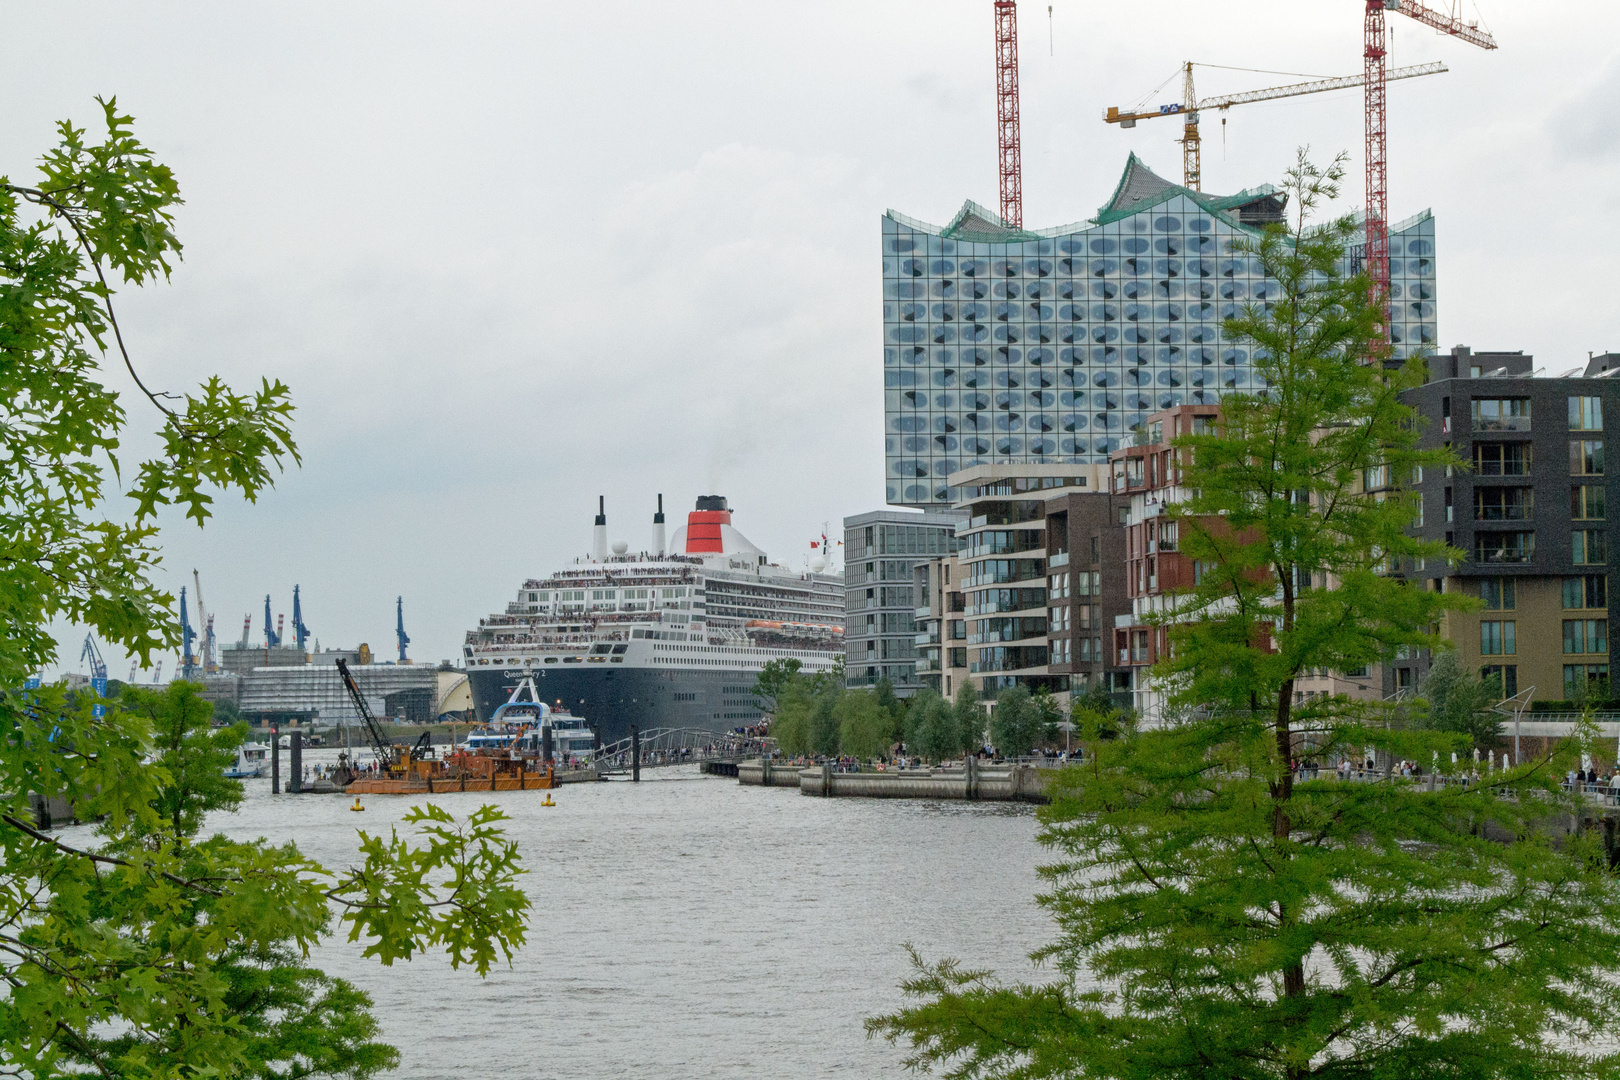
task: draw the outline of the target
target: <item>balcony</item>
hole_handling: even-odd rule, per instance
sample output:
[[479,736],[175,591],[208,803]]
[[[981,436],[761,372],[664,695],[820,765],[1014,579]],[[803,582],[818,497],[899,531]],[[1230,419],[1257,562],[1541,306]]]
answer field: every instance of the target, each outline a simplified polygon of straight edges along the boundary
[[1070,557],[1070,553],[1066,551],[1051,554],[1048,559],[1048,570],[1054,570],[1069,565]]
[[915,645],[919,647],[933,645],[939,645],[941,641],[940,635],[937,630],[916,634],[914,638]]

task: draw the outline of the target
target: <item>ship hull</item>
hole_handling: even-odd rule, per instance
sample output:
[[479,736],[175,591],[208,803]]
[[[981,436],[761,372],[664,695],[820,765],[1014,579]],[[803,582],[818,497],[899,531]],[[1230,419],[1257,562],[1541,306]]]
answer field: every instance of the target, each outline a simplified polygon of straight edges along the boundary
[[[632,724],[644,731],[659,727],[682,728],[720,733],[759,722],[764,717],[751,693],[758,673],[747,671],[658,670],[641,666],[553,665],[533,672],[537,694],[550,705],[563,707],[589,724],[604,745],[628,737]],[[475,670],[469,673],[469,683],[479,720],[488,720],[496,707],[506,702],[522,676],[517,668],[502,670]]]

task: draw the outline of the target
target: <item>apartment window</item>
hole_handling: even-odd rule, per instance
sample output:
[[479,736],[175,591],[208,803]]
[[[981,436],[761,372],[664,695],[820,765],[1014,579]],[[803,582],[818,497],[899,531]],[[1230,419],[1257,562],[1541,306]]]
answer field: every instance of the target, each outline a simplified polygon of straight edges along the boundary
[[1075,639],[1078,643],[1078,661],[1084,663],[1102,662],[1104,658],[1101,648],[1101,638],[1097,637]]
[[1573,396],[1568,399],[1569,430],[1598,431],[1603,430],[1602,401],[1600,397],[1581,397]]
[[1216,572],[1218,568],[1218,563],[1206,560],[1195,560],[1193,564],[1193,576],[1195,585],[1203,583],[1206,577]]
[[1603,444],[1602,440],[1571,440],[1570,445],[1570,475],[1604,475]]
[[1576,577],[1567,577],[1563,579],[1562,588],[1563,608],[1567,610],[1590,609],[1607,609],[1606,585],[1607,579],[1605,575],[1584,575]]
[[1527,521],[1533,519],[1533,489],[1525,487],[1476,487],[1474,491],[1475,515],[1476,521]]
[[1480,580],[1480,596],[1486,610],[1516,610],[1516,584],[1514,578],[1486,578]]
[[1499,698],[1510,698],[1518,693],[1516,665],[1487,665],[1480,669],[1481,679],[1488,685],[1495,683],[1494,694]]
[[1135,630],[1130,633],[1131,645],[1131,662],[1146,662],[1149,657],[1149,631],[1143,630]]
[[1529,475],[1532,458],[1532,449],[1530,443],[1486,442],[1474,442],[1473,447],[1473,469],[1480,476],[1522,476]]
[[1396,684],[1398,689],[1407,690],[1411,689],[1413,685],[1412,669],[1403,667],[1396,670]]
[[1473,429],[1477,431],[1526,431],[1530,429],[1530,402],[1528,398],[1492,398],[1472,400]]
[[1129,506],[1121,506],[1118,510],[1118,523],[1122,526],[1128,525],[1129,521]]
[[1480,625],[1480,655],[1514,655],[1516,651],[1516,622],[1512,620],[1483,620]]
[[1360,678],[1368,678],[1370,671],[1369,666],[1364,664],[1358,667],[1344,670],[1344,677],[1353,679]]
[[1049,623],[1048,630],[1049,634],[1067,633],[1070,623],[1070,609],[1066,607],[1049,608]]
[[1604,530],[1594,529],[1590,530],[1573,530],[1572,535],[1572,561],[1577,565],[1605,564],[1607,560],[1606,547],[1606,534]]
[[1090,571],[1088,572],[1075,572],[1074,595],[1079,596],[1095,596],[1100,595],[1100,571]]
[[1535,535],[1532,531],[1518,532],[1480,532],[1475,534],[1475,561],[1485,563],[1527,563],[1533,558]]
[[1097,606],[1089,604],[1078,605],[1077,612],[1077,626],[1081,629],[1097,629],[1099,625],[1097,621]]
[[1195,415],[1192,420],[1192,434],[1196,436],[1212,436],[1216,434],[1215,417],[1210,415]]
[[1606,492],[1604,486],[1592,485],[1571,486],[1571,517],[1575,520],[1606,520]]
[[1090,541],[1091,553],[1091,563],[1095,564],[1100,561],[1100,538],[1096,536],[1092,536]]
[[1608,683],[1609,673],[1607,664],[1575,664],[1563,666],[1566,699],[1576,699],[1588,696],[1607,698],[1609,692]]
[[1450,486],[1444,488],[1444,520],[1449,523],[1453,521],[1453,490]]
[[1390,487],[1389,469],[1386,464],[1363,470],[1363,491],[1370,491]]
[[1563,653],[1570,654],[1608,653],[1607,619],[1576,619],[1563,621]]

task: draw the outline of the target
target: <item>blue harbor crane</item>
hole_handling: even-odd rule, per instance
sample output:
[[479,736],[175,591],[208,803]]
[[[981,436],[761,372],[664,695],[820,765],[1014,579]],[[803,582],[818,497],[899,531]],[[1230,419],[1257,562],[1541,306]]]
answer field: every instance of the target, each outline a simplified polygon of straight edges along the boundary
[[266,645],[272,648],[280,645],[280,637],[276,632],[272,624],[271,605],[271,598],[268,593],[265,598],[264,626]]
[[187,605],[186,587],[182,586],[179,603],[180,619],[182,634],[182,652],[180,669],[178,673],[180,680],[193,680],[199,675],[197,660],[192,648],[193,643],[197,637],[197,633],[190,624]]
[[302,619],[299,586],[295,584],[292,618],[292,626],[295,636],[296,645],[299,651],[304,651],[306,641],[311,634]]
[[93,679],[107,680],[108,675],[107,668],[92,633],[87,633],[81,653],[81,662],[88,662]]
[[406,648],[410,641],[403,624],[403,599],[401,595],[397,600],[397,618],[396,633],[398,641],[399,660],[402,664],[408,661]]

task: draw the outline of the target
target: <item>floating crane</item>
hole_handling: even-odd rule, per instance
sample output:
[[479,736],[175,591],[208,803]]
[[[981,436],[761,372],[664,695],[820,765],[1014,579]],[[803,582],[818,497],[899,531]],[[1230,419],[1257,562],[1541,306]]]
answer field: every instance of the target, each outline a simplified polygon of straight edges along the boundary
[[[1194,66],[1203,66],[1190,61],[1183,65],[1183,100],[1148,110],[1123,111],[1116,107],[1108,107],[1104,117],[1105,122],[1125,128],[1133,128],[1137,121],[1179,115],[1183,120],[1182,146],[1184,186],[1201,192],[1201,140],[1199,130],[1200,112],[1208,110],[1226,111],[1233,106],[1361,86],[1367,76],[1359,75],[1323,79],[1232,94],[1213,96],[1198,100],[1194,85]],[[1444,63],[1434,62],[1391,70],[1384,78],[1391,80],[1409,78],[1442,73],[1448,70]]]
[[1364,268],[1373,281],[1373,289],[1386,313],[1383,323],[1387,335],[1387,304],[1390,282],[1387,211],[1387,142],[1385,82],[1394,74],[1386,71],[1386,47],[1385,10],[1394,10],[1436,30],[1486,50],[1498,48],[1494,38],[1475,23],[1465,23],[1456,15],[1443,15],[1413,0],[1365,0],[1364,33],[1364,60],[1366,167],[1366,208]]
[[431,731],[424,731],[413,746],[408,749],[402,745],[393,743],[384,736],[354,678],[350,672],[344,658],[338,656],[336,663],[340,676],[355,709],[365,726],[380,766],[391,773],[403,770],[404,763],[401,759],[412,761],[421,760],[432,756]]
[[403,599],[400,595],[397,600],[397,615],[396,634],[398,643],[399,659],[400,664],[408,662],[406,648],[411,639],[406,633],[403,623]]

